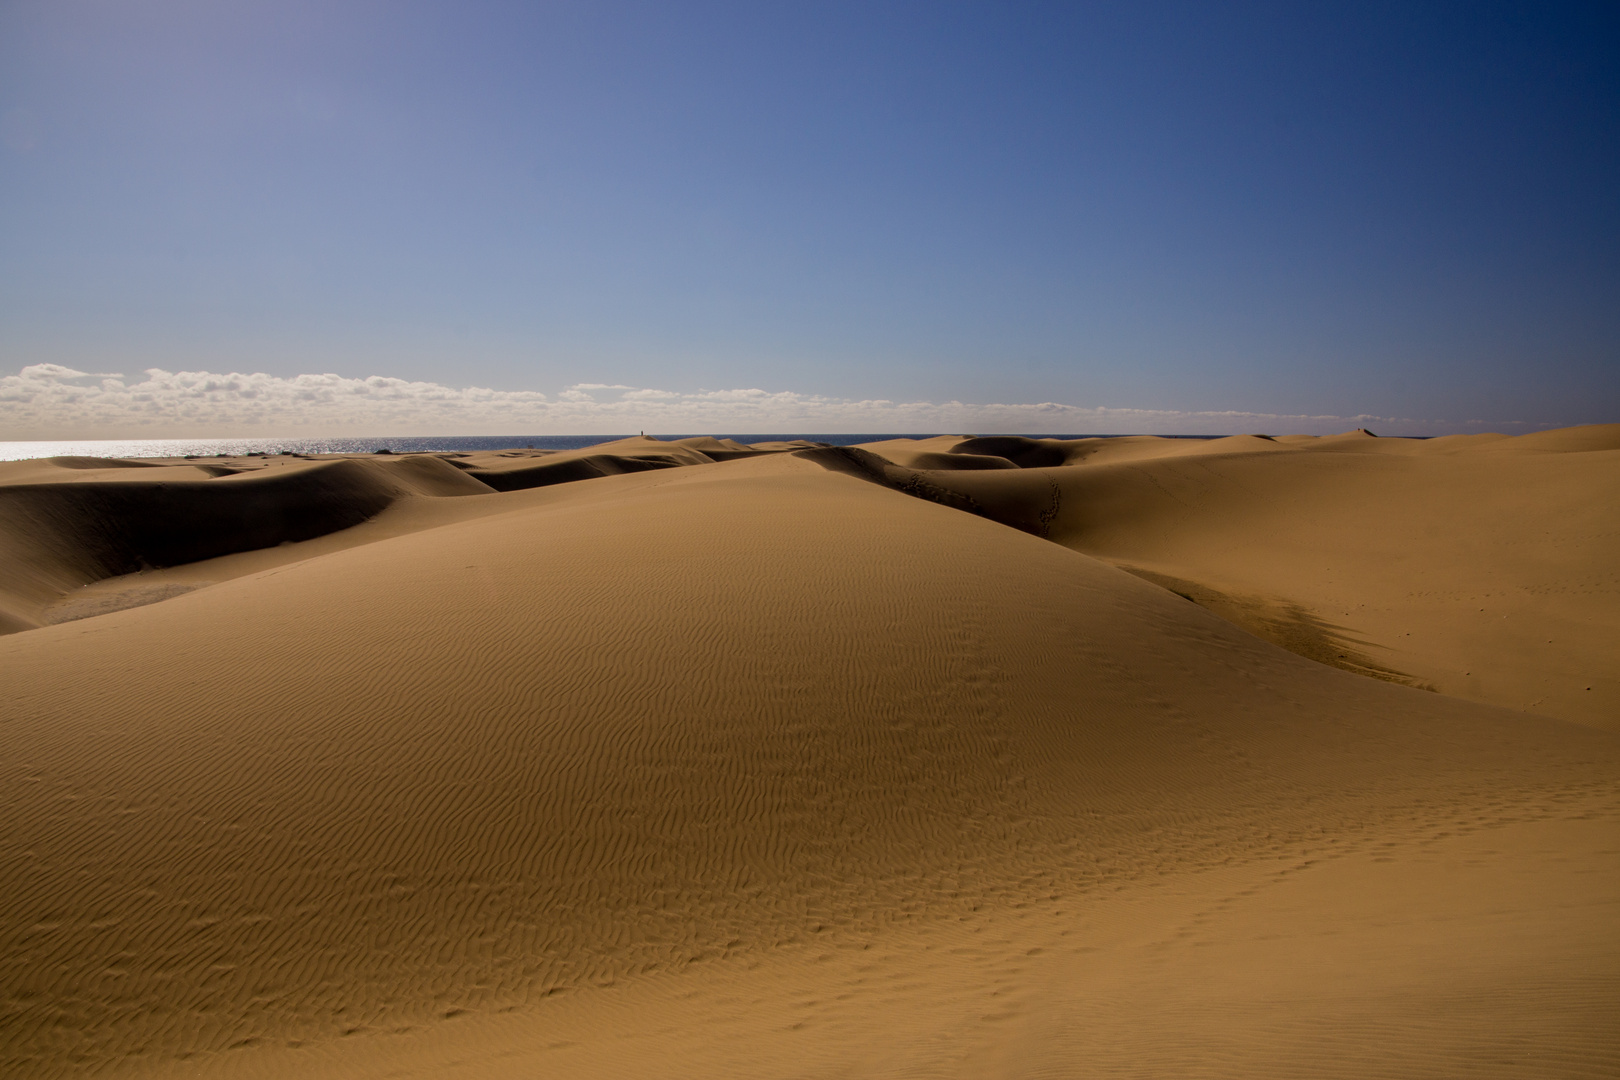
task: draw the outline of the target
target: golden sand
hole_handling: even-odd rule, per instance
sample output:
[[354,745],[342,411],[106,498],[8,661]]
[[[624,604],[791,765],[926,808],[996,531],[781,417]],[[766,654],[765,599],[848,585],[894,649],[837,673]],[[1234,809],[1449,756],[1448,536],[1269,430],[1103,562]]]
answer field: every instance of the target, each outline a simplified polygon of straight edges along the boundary
[[936,440],[841,448],[634,439],[581,451],[119,463],[82,459],[0,464],[0,624],[0,844],[0,1075],[158,1077],[1615,1076],[1620,1067],[1620,791],[1620,426],[1506,439]]

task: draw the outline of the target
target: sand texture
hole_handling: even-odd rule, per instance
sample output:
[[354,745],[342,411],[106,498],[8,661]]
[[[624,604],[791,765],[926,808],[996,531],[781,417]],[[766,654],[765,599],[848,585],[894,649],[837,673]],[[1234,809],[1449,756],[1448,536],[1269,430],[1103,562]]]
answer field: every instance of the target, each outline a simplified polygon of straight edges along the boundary
[[1608,1077],[1620,1074],[1620,974],[1620,426],[1510,438],[944,439],[850,447],[631,439],[579,452],[0,463],[0,670],[0,1075],[152,1077]]

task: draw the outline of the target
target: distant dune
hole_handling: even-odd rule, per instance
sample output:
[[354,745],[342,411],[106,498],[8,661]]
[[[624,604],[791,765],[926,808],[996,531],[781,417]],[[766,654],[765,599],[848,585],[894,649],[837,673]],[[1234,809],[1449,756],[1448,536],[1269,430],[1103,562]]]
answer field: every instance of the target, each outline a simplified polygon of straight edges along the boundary
[[893,1076],[1582,1077],[1620,1075],[1620,455],[1620,425],[1509,438],[937,439],[855,447],[632,439],[579,451],[0,463],[0,845],[0,1076],[345,1077]]

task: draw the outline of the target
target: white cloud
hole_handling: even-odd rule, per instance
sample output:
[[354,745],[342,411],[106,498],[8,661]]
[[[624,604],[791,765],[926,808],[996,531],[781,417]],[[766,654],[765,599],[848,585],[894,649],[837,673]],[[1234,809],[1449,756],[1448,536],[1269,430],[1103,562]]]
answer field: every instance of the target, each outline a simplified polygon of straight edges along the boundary
[[358,380],[327,373],[282,377],[265,374],[147,371],[139,378],[85,373],[56,364],[34,364],[0,380],[0,440],[251,436],[507,434],[606,434],[630,431],[744,433],[931,432],[1119,433],[1222,434],[1245,432],[1323,433],[1363,426],[1385,433],[1434,433],[1488,429],[1481,423],[1456,424],[1376,416],[1291,415],[1236,411],[1166,411],[1054,403],[979,404],[879,399],[857,400],[751,388],[708,390],[689,393],[614,384],[578,383],[552,397],[539,392],[465,388],[376,376]]

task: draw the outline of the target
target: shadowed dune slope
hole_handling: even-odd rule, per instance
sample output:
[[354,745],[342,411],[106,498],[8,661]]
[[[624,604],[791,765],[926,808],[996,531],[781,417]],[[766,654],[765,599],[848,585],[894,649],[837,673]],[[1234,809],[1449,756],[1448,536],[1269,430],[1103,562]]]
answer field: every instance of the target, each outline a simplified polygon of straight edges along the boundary
[[498,490],[511,491],[604,476],[756,457],[812,445],[801,442],[749,446],[727,439],[698,437],[669,441],[636,436],[572,451],[516,450],[445,455],[453,464]]
[[467,468],[467,472],[496,490],[512,491],[633,472],[648,471],[698,463],[683,459],[684,455],[637,456],[594,454],[570,457],[554,461],[542,458],[536,463],[525,464],[505,463],[495,468]]
[[[491,489],[436,457],[420,456],[382,462],[356,459],[280,462],[273,468],[216,476],[190,465],[165,466],[94,459],[55,459],[47,465],[32,462],[6,463],[0,475],[0,629],[24,629],[36,624],[42,607],[67,592],[94,581],[153,567],[166,567],[312,538],[356,526],[407,495],[443,496],[488,493]],[[69,473],[72,479],[57,480],[52,473]]]
[[713,462],[714,458],[697,449],[680,444],[644,438],[629,438],[569,451],[529,450],[488,451],[445,455],[449,462],[497,490],[511,491],[607,476]]
[[[1620,424],[1508,437],[1474,436],[1423,440],[1379,438],[1360,432],[1324,438],[1048,441],[1071,465],[988,471],[880,469],[887,485],[942,493],[933,497],[1138,572],[1272,640],[1318,660],[1462,697],[1606,727],[1620,727],[1620,578],[1613,555],[1620,530]],[[1005,441],[977,439],[956,444],[974,455]],[[1016,440],[1007,452],[1031,462],[1039,457]]]
[[[503,1016],[519,1027],[454,1045],[467,1075],[525,1074],[502,1054],[544,1030],[558,1047],[669,980],[688,989],[664,1000],[668,1030],[634,1069],[651,1070],[691,1017],[726,1006],[741,974],[756,968],[814,987],[848,958],[936,934],[942,968],[856,995],[867,1033],[927,1009],[956,979],[998,981],[950,943],[971,930],[1040,909],[1056,919],[1093,897],[1204,875],[1298,863],[1301,845],[1380,842],[1601,797],[1620,774],[1616,737],[1350,676],[1275,649],[1165,591],[1063,547],[788,455],[574,484],[523,508],[333,552],[158,604],[0,639],[5,712],[0,790],[0,1069],[6,1075],[137,1074],[359,1075]],[[1492,990],[1524,974],[1513,968],[1485,973],[1465,1007],[1479,1024],[1525,1003]],[[738,1046],[772,1051],[777,1012],[746,1010]],[[581,1075],[623,1075],[609,1057],[577,1061]],[[1304,1037],[1313,1020],[1283,1013],[1264,1021]],[[1613,1063],[1620,1049],[1597,1038],[1583,1060]],[[760,1075],[760,1058],[743,1050],[736,1074]],[[941,1074],[984,1075],[965,1057]]]

